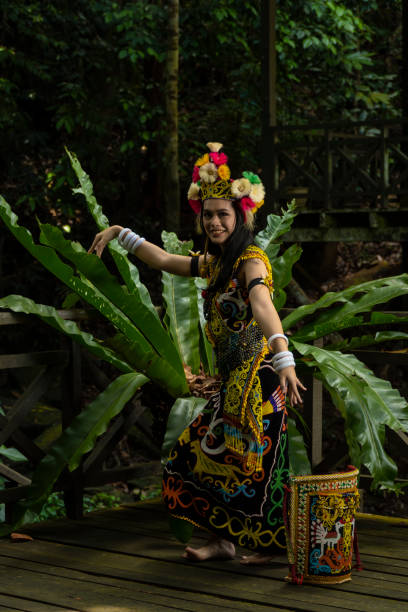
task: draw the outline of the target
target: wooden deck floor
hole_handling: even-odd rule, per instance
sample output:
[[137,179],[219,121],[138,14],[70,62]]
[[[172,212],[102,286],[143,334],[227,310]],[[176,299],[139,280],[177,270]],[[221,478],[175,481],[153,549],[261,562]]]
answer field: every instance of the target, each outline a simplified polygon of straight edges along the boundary
[[[18,544],[6,539],[0,540],[0,610],[19,610],[37,612],[64,610],[94,612],[157,611],[168,610],[213,612],[227,610],[261,612],[275,610],[349,610],[377,612],[408,611],[408,527],[359,520],[360,547],[365,570],[354,574],[351,582],[333,587],[285,584],[286,562],[284,557],[267,567],[246,568],[235,561],[213,561],[197,565],[180,558],[181,545],[169,534],[166,517],[159,501],[141,503],[114,510],[89,514],[81,521],[61,520],[38,524],[23,531],[34,537],[33,541]],[[199,543],[204,534],[197,534],[195,544]]]

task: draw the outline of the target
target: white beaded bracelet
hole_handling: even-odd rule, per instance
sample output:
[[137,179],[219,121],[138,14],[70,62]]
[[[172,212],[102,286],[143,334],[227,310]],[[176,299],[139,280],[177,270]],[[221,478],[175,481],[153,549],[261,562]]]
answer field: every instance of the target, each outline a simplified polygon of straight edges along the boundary
[[275,361],[280,358],[285,356],[291,356],[294,354],[290,351],[282,351],[272,355],[272,361]]
[[128,228],[123,228],[118,237],[119,244],[128,251],[134,253],[135,251],[146,239],[136,234]]
[[289,341],[286,335],[278,333],[277,333],[270,336],[267,341],[267,345],[270,350],[271,350],[271,345],[274,339],[275,340],[277,338],[281,338],[285,340],[288,345],[289,343]]
[[278,364],[274,366],[275,371],[278,372],[286,368],[291,366],[295,367],[296,366],[295,362],[293,358],[288,358],[285,360],[283,360]]
[[138,237],[137,241],[136,242],[133,247],[133,252],[139,247],[140,247],[142,243],[146,240],[144,237]]
[[136,242],[139,237],[138,235],[133,232],[129,232],[126,236],[122,241],[122,245],[126,250],[131,251],[132,249],[133,244]]
[[122,243],[125,233],[130,232],[131,232],[130,228],[123,228],[120,232],[118,238],[119,243]]
[[135,243],[139,240],[140,236],[132,233],[131,238],[128,242],[125,248],[130,252],[132,252],[134,247]]

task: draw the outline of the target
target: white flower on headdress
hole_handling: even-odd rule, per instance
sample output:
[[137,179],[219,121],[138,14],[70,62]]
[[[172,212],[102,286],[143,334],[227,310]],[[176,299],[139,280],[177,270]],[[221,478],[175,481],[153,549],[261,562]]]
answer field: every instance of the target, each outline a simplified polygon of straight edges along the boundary
[[231,188],[232,195],[236,198],[241,198],[249,195],[251,190],[251,184],[247,178],[243,178],[232,181]]
[[191,183],[191,184],[188,191],[188,196],[187,196],[189,200],[198,200],[199,198],[199,194],[200,188],[197,183]]
[[218,176],[217,168],[215,164],[210,162],[205,164],[200,167],[199,173],[201,180],[205,182],[206,183],[213,183],[217,180]]
[[251,190],[249,196],[256,203],[261,201],[264,200],[265,196],[265,191],[264,187],[261,182],[256,184],[252,184],[251,186]]

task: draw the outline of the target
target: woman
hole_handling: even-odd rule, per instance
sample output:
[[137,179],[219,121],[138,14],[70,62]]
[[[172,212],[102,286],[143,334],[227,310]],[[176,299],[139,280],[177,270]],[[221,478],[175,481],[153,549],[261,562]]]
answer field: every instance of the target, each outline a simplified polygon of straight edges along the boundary
[[96,235],[90,250],[100,256],[109,240],[117,237],[122,245],[151,267],[184,276],[202,276],[208,279],[208,288],[204,294],[204,313],[207,320],[207,335],[216,352],[218,370],[222,378],[221,390],[211,398],[204,410],[181,435],[170,455],[163,477],[163,499],[173,517],[185,520],[210,532],[212,536],[205,546],[197,549],[187,546],[183,556],[194,561],[235,557],[235,543],[250,549],[256,554],[242,557],[241,563],[263,564],[285,549],[285,536],[282,513],[283,491],[288,474],[288,459],[285,397],[293,404],[301,403],[300,391],[305,389],[296,376],[293,355],[288,349],[280,320],[272,301],[272,275],[269,260],[265,253],[253,243],[253,215],[263,203],[264,189],[258,176],[245,171],[242,178],[233,181],[221,143],[208,143],[209,152],[196,161],[188,196],[190,205],[199,217],[201,227],[206,236],[205,254],[191,257],[170,254],[124,227],[113,226]]

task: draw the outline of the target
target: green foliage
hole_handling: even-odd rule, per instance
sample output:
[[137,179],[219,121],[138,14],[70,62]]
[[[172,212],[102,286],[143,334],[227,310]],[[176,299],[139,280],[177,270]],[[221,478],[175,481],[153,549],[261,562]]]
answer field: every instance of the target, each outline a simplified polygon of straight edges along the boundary
[[293,264],[300,259],[302,251],[301,247],[295,244],[285,250],[282,254],[278,255],[281,248],[281,243],[278,239],[282,236],[289,230],[297,213],[295,199],[287,205],[287,209],[282,209],[282,215],[269,214],[267,218],[266,227],[257,234],[255,238],[256,244],[262,248],[268,256],[272,266],[274,286],[274,304],[278,312],[283,307],[286,301],[286,294],[284,289],[291,280]]
[[181,543],[185,544],[192,538],[194,528],[192,524],[184,520],[173,517],[174,516],[169,515],[169,525],[171,530],[174,535]]
[[[39,463],[34,471],[26,500],[17,503],[13,513],[13,523],[14,527],[21,525],[25,521],[33,519],[33,515],[38,514],[51,493],[54,485],[64,468],[68,466],[71,471],[78,467],[81,457],[93,448],[96,438],[105,432],[111,419],[119,413],[127,402],[133,397],[136,392],[147,380],[143,375],[135,373],[121,375],[115,380],[83,411],[76,417],[49,451]],[[0,530],[0,534],[8,533],[10,526],[4,525]]]
[[305,358],[305,363],[310,367],[316,368],[317,374],[329,392],[334,403],[341,413],[345,422],[345,433],[352,461],[355,466],[366,465],[373,477],[373,488],[380,486],[397,491],[399,487],[394,483],[397,472],[397,468],[394,461],[384,451],[385,425],[396,431],[408,431],[408,408],[407,403],[389,382],[378,378],[354,356],[336,351],[328,351],[312,345],[307,345],[292,339],[293,346]]
[[[162,276],[163,296],[166,307],[165,322],[170,334],[183,362],[191,367],[193,373],[198,373],[200,366],[200,334],[197,290],[194,282],[194,278],[177,276],[163,271]],[[163,245],[166,251],[173,254],[188,255],[193,247],[193,241],[181,242],[174,233],[169,233],[162,231]]]
[[[37,522],[57,518],[62,518],[66,517],[66,513],[62,492],[55,492],[50,495],[33,522]],[[115,508],[120,506],[120,499],[118,496],[103,492],[99,492],[92,495],[85,494],[83,499],[84,509],[85,513],[103,509]]]
[[395,85],[398,74],[397,64],[390,61],[386,67],[383,62],[384,55],[389,54],[389,46],[383,38],[385,32],[393,32],[402,3],[393,0],[373,1],[363,3],[353,0],[339,1],[311,0],[306,3],[287,2],[283,5],[278,4],[277,23],[277,50],[279,65],[278,77],[281,95],[285,100],[285,105],[279,109],[281,121],[293,123],[293,112],[304,119],[314,117],[337,120],[341,118],[365,120],[370,116],[387,112],[395,117],[398,113],[394,99],[397,94]]
[[399,276],[379,279],[353,286],[343,291],[337,292],[329,292],[312,304],[301,306],[287,316],[282,322],[283,327],[286,331],[296,324],[310,316],[316,314],[314,318],[307,320],[300,329],[294,332],[293,338],[302,341],[311,341],[340,330],[365,325],[377,325],[382,323],[397,322],[402,321],[397,316],[374,312],[368,315],[375,306],[385,303],[408,292],[408,274],[403,274]]
[[[158,319],[158,315],[152,303],[149,292],[143,283],[141,283],[137,267],[133,265],[127,256],[127,251],[120,246],[117,241],[111,241],[108,246],[110,252],[130,294],[141,300],[154,316]],[[77,188],[73,189],[73,193],[83,195],[88,205],[88,209],[92,216],[98,229],[102,230],[110,226],[108,218],[104,214],[94,194],[93,186],[89,176],[83,169],[76,155],[65,148],[67,154],[80,186]]]
[[162,456],[163,460],[167,460],[170,452],[179,437],[184,430],[196,417],[203,409],[206,403],[206,399],[195,397],[189,397],[185,398],[178,398],[171,408],[168,418],[166,432],[162,448]]
[[296,475],[309,474],[312,472],[310,463],[307,454],[304,437],[302,435],[297,429],[295,420],[292,418],[288,418],[289,455],[291,473]]
[[[77,214],[68,196],[75,179],[73,173],[62,152],[64,144],[77,151],[86,162],[103,196],[106,210],[147,213],[143,200],[148,195],[154,214],[159,211],[159,188],[163,171],[162,154],[167,135],[164,113],[163,81],[168,5],[157,0],[98,0],[61,3],[15,0],[2,0],[2,39],[0,48],[1,146],[0,190],[29,220],[33,210],[48,209],[73,222]],[[279,123],[297,123],[312,119],[365,119],[400,115],[398,78],[401,49],[400,37],[395,25],[401,22],[401,0],[341,0],[286,1],[277,3],[278,109]],[[225,142],[234,168],[256,168],[259,158],[263,88],[261,84],[261,0],[219,0],[210,14],[205,0],[184,0],[180,16],[179,138],[182,155],[181,179],[187,185],[193,159],[210,137]]]
[[[26,462],[27,460],[26,458],[21,452],[14,448],[3,446],[5,445],[0,445],[0,455],[11,461],[16,463],[19,462]],[[1,484],[0,487],[1,489]]]

